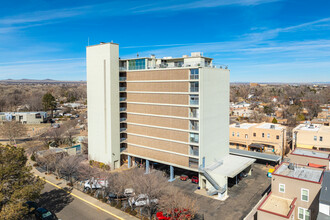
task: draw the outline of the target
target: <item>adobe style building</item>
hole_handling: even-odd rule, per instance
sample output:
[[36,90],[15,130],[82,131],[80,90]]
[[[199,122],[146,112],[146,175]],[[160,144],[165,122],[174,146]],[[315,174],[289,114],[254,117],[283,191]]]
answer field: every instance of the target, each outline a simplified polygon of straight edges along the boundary
[[255,151],[259,152],[263,152],[274,153],[278,155],[282,155],[283,149],[285,153],[286,145],[286,127],[278,124],[266,123],[259,123],[261,124],[253,123],[245,123],[241,124],[237,123],[235,124],[231,124],[229,130],[230,131],[229,135],[230,147],[237,149]]
[[[229,121],[229,71],[226,66],[216,67],[212,62],[212,58],[205,57],[199,52],[177,58],[168,57],[157,58],[153,55],[149,57],[140,57],[129,59],[119,59],[119,45],[112,43],[100,43],[102,44],[87,47],[87,84],[88,106],[88,125],[89,159],[109,164],[115,168],[119,168],[121,158],[127,158],[129,168],[133,161],[144,161],[148,173],[150,162],[168,165],[173,179],[174,167],[192,171],[199,172],[201,185],[216,192],[226,193],[227,176],[233,176],[245,169],[249,173],[249,167],[255,160],[245,158],[232,166],[231,162],[241,157],[229,155],[228,143]],[[232,169],[222,169],[228,166]]]
[[330,162],[330,152],[321,151],[309,149],[301,148],[295,148],[288,156],[289,161],[287,162],[293,163],[315,167],[326,168],[324,169],[329,170]]
[[310,219],[312,220],[317,218],[319,207],[319,197],[324,171],[323,169],[283,162],[272,174],[271,192],[262,202],[258,208],[257,215],[257,220],[270,220],[301,219],[305,220]]
[[330,151],[330,126],[324,126],[326,125],[305,123],[306,124],[301,124],[294,128],[293,131],[293,148],[304,148],[322,150],[326,151]]

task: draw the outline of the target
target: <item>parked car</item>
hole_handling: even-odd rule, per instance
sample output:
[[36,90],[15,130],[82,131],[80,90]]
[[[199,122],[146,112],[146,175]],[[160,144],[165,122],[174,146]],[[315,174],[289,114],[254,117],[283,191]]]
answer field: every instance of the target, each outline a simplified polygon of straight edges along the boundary
[[37,208],[35,212],[35,216],[37,220],[58,220],[58,219],[54,213],[44,208]]
[[187,181],[189,179],[187,175],[181,175],[180,178],[180,180],[185,181]]
[[170,217],[164,216],[163,213],[164,212],[157,212],[156,215],[157,220],[169,220],[172,218]]
[[107,187],[108,185],[108,181],[104,179],[96,179],[92,178],[91,180],[87,180],[84,185],[84,191],[87,191],[93,189],[102,189],[103,187]]
[[130,197],[128,201],[129,205],[132,207],[134,206],[139,207],[149,205],[152,203],[158,204],[156,203],[158,203],[158,199],[152,199],[150,200],[148,196],[145,194],[141,194],[137,197],[136,201],[134,197]]
[[29,212],[28,213],[28,214],[32,214],[35,213],[35,212],[38,207],[37,203],[31,201],[27,201],[29,202],[26,202],[23,206],[27,207]]
[[191,178],[191,182],[194,183],[198,184],[199,182],[199,178],[196,176],[194,176]]

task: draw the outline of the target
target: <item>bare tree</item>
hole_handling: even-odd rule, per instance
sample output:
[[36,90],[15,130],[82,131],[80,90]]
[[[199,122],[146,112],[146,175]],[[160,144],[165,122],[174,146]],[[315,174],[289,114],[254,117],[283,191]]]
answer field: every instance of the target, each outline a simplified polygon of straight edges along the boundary
[[172,186],[167,188],[166,193],[162,196],[160,200],[161,208],[164,210],[166,210],[166,214],[174,219],[193,219],[196,214],[198,210],[197,200],[180,191],[178,188]]
[[0,130],[0,132],[1,136],[2,136],[9,139],[11,145],[13,142],[16,146],[16,140],[27,135],[27,129],[25,125],[15,121],[9,121],[11,122],[6,122],[1,125]]
[[73,184],[73,177],[76,177],[76,179],[79,175],[79,166],[83,159],[84,159],[83,157],[79,155],[74,155],[76,156],[71,156],[65,157],[61,159],[58,165],[60,174],[67,177],[71,184]]

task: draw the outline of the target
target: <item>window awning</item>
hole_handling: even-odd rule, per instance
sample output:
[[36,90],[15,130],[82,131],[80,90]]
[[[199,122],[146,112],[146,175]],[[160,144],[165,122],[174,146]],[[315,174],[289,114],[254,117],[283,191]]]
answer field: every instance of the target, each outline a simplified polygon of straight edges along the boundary
[[325,165],[321,165],[312,163],[308,163],[308,166],[318,168],[325,168],[326,166]]
[[260,144],[253,143],[248,146],[250,147],[263,149],[263,145],[261,144]]

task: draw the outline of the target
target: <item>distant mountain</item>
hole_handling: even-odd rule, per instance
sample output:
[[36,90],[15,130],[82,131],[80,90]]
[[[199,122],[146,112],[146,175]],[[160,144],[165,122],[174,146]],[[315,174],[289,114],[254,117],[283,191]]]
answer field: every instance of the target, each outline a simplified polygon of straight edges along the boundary
[[49,83],[53,84],[62,83],[86,83],[86,81],[69,81],[61,80],[45,79],[41,80],[31,79],[3,79],[5,80],[0,80],[0,83],[6,84],[7,83],[13,84],[28,83],[38,83],[45,84]]

